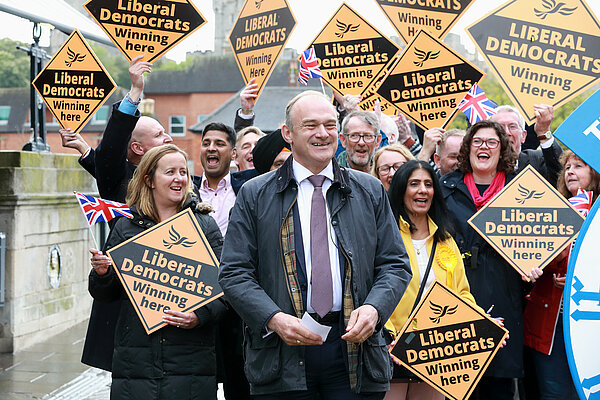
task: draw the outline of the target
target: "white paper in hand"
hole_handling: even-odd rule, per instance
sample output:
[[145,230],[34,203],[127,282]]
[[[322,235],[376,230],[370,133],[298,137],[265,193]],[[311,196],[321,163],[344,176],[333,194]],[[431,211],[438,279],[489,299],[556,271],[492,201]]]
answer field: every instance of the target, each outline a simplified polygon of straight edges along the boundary
[[320,324],[313,319],[306,311],[301,320],[301,325],[303,326],[312,332],[317,334],[321,336],[323,342],[325,342],[331,327]]

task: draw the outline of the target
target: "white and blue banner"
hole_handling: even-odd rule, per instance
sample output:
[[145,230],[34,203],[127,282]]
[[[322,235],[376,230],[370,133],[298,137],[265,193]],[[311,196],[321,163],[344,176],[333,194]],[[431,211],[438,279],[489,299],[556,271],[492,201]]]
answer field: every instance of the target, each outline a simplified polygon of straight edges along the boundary
[[600,172],[600,90],[598,90],[577,108],[559,127],[553,135],[596,171]]
[[[569,365],[575,386],[581,399],[594,400],[600,400],[600,255],[599,251],[600,235],[600,201],[596,201],[585,220],[571,255],[569,263],[563,301],[563,322],[566,351]],[[594,111],[600,114],[600,107]],[[598,97],[598,91],[594,96]]]

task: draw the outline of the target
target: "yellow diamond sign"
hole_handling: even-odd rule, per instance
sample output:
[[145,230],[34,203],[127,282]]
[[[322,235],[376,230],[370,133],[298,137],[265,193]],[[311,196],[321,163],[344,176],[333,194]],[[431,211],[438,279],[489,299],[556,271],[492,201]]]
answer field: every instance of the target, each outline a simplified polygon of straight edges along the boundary
[[70,129],[75,132],[79,132],[98,109],[116,88],[115,84],[78,30],[75,30],[35,79],[33,85],[48,107],[61,127]]
[[475,0],[450,0],[416,1],[407,1],[375,0],[398,32],[404,43],[408,44],[421,28],[426,29],[436,37],[442,40],[449,31]]
[[170,309],[182,312],[191,312],[215,300],[223,295],[217,280],[219,263],[212,250],[194,215],[189,208],[107,251],[112,260],[116,272],[147,333],[149,334],[167,325],[162,319],[165,311]]
[[166,52],[207,22],[190,0],[90,0],[83,5],[128,60],[145,53],[144,59],[149,62],[153,62],[163,56]]
[[565,248],[577,234],[583,222],[583,217],[575,208],[530,165],[529,165],[484,207],[469,219],[469,224],[518,272],[528,280],[528,274],[534,268],[543,268]]
[[584,0],[512,0],[492,12],[466,29],[479,50],[495,73],[510,98],[521,110],[529,124],[535,119],[533,104],[549,104],[558,108],[600,80],[600,23]]

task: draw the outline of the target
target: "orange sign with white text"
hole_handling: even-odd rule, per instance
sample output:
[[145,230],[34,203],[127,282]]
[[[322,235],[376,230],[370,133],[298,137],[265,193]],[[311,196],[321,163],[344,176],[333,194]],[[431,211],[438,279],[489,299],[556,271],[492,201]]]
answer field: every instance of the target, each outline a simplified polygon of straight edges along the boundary
[[399,334],[391,351],[392,356],[405,367],[450,399],[459,400],[465,399],[470,395],[494,357],[509,332],[438,281],[435,281],[415,309]]
[[62,128],[70,129],[74,132],[79,132],[115,89],[116,85],[108,73],[78,30],[75,30],[35,79],[32,84],[44,101]]
[[154,62],[165,54],[169,50],[207,22],[191,0],[89,0],[84,6],[113,42],[129,61],[136,56],[144,54],[145,61]]
[[171,309],[183,312],[191,312],[215,300],[223,295],[217,280],[219,263],[213,252],[192,211],[188,208],[174,216],[107,251],[112,260],[115,270],[148,335],[166,325],[162,320],[165,311]]

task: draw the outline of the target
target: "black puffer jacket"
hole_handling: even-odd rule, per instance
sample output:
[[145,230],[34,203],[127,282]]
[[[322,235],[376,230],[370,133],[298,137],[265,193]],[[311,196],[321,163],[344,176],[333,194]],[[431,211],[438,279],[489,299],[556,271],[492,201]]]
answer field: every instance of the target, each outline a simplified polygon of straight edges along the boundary
[[[524,303],[525,286],[519,274],[506,262],[502,256],[483,239],[468,223],[468,219],[477,212],[475,205],[464,181],[464,174],[457,170],[441,177],[441,187],[448,209],[453,211],[450,214],[456,233],[454,238],[464,258],[465,269],[470,286],[470,290],[479,306],[487,311],[493,304],[492,317],[503,317],[505,327],[510,331],[510,337],[505,347],[499,350],[486,372],[485,376],[501,378],[518,378],[523,376],[523,320],[522,316]],[[515,176],[510,174],[506,180],[506,184]]]
[[[147,335],[114,270],[110,268],[107,274],[100,276],[92,269],[89,278],[89,291],[96,300],[104,302],[122,298],[121,306],[116,328],[112,370],[111,400],[120,399],[128,400],[135,399],[145,400],[160,399],[216,399],[216,385],[215,332],[216,322],[227,308],[221,298],[195,311],[200,324],[192,330],[181,329],[171,326],[166,326],[151,334]],[[121,218],[117,221],[109,236],[105,250],[110,248],[138,234],[149,227],[154,226],[156,222],[141,216],[133,209],[134,219]],[[220,258],[223,240],[219,229],[213,218],[197,210],[195,200],[189,200],[185,206],[193,208],[199,223],[217,258]]]

